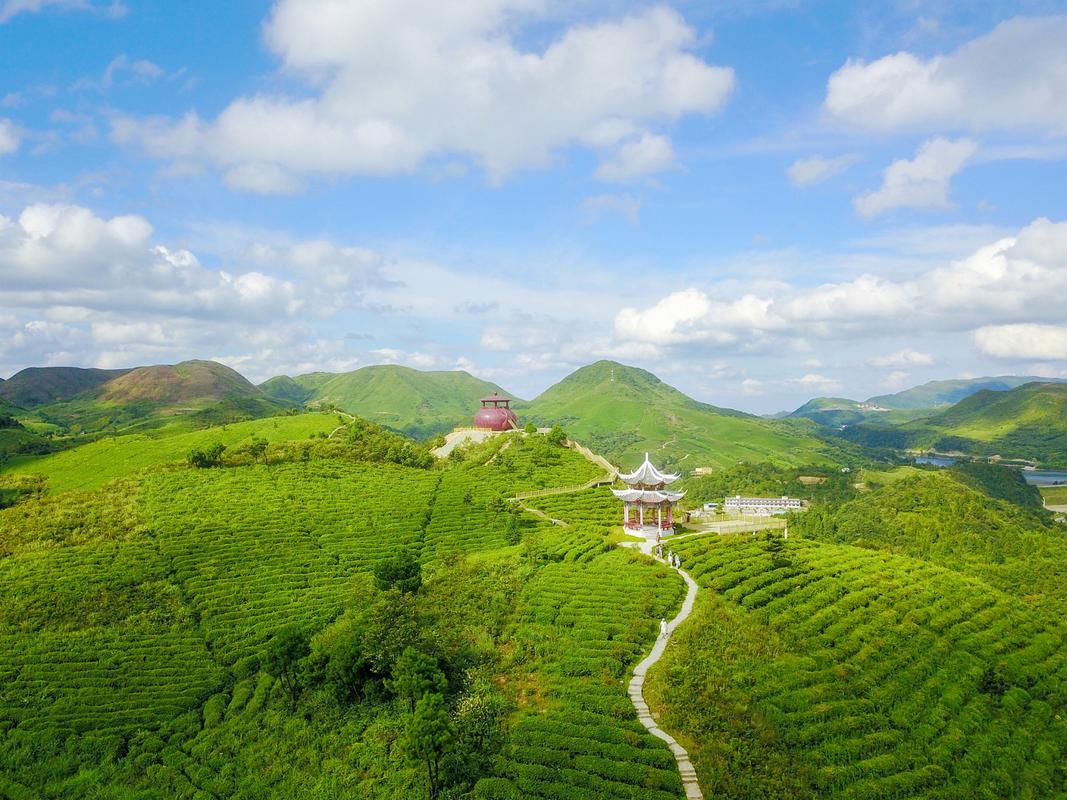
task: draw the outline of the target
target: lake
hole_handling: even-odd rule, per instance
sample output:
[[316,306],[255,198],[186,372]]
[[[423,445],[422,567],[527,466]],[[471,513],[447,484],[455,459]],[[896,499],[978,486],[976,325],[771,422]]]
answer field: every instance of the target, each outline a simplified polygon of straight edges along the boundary
[[[1067,471],[1049,470],[1021,470],[1022,474],[1027,482],[1036,486],[1046,486],[1067,483]],[[919,456],[914,459],[914,463],[932,465],[940,467],[947,467],[955,463],[956,459],[943,456]]]

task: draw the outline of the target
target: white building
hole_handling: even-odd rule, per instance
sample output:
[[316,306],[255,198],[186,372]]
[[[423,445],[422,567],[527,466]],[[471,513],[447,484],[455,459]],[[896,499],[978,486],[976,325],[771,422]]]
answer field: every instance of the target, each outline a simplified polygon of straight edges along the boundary
[[736,495],[724,499],[723,510],[727,513],[732,513],[753,516],[769,516],[794,511],[803,510],[804,506],[801,499],[784,496],[777,498],[745,497]]

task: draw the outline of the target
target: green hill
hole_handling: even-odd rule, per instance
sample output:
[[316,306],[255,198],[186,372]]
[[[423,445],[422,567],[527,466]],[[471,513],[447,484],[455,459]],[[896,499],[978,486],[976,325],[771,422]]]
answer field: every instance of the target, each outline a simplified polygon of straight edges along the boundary
[[687,470],[702,466],[723,467],[744,460],[802,464],[826,459],[823,444],[799,424],[768,420],[698,402],[663,382],[649,372],[610,361],[601,361],[579,369],[547,390],[520,411],[520,420],[530,419],[544,425],[561,424],[573,438],[599,452],[621,466],[638,463],[648,450],[660,465]]
[[983,390],[965,399],[942,413],[904,426],[915,446],[934,448],[941,451],[961,451],[969,454],[1034,460],[1046,465],[1067,466],[1067,383],[1029,383],[1007,391]]
[[31,409],[37,406],[66,401],[92,390],[113,379],[123,375],[130,370],[111,370],[70,367],[30,367],[22,370],[0,385],[0,398],[24,409]]
[[285,405],[271,399],[233,369],[213,361],[190,360],[174,365],[159,365],[132,369],[65,400],[35,407],[34,411],[40,418],[73,433],[127,432],[177,424],[188,429],[263,417],[278,413]]
[[469,425],[482,397],[493,393],[508,394],[502,388],[492,383],[475,378],[465,371],[423,371],[397,365],[381,365],[366,367],[343,374],[313,373],[293,378],[282,376],[270,379],[259,387],[269,396],[288,401],[301,397],[300,402],[312,405],[329,404],[419,439],[426,439],[459,426]]
[[14,458],[8,471],[14,474],[28,475],[37,474],[46,476],[50,490],[60,492],[75,489],[89,489],[149,467],[170,462],[184,462],[191,449],[208,447],[217,442],[231,448],[246,444],[253,436],[265,439],[270,443],[306,439],[320,434],[326,435],[340,426],[336,414],[308,413],[252,420],[187,432],[183,430],[157,430],[141,433],[105,437],[62,451],[34,457]]
[[933,381],[899,392],[870,398],[867,402],[892,409],[932,409],[952,405],[982,390],[997,391],[1006,391],[1031,382],[1049,381],[1045,378],[1018,376],[1000,376],[969,379],[945,380]]
[[[1008,468],[982,465],[977,469],[924,471],[877,488],[839,506],[817,508],[796,517],[791,524],[796,532],[818,539],[908,555],[981,578],[1002,591],[1013,593],[1039,610],[1067,612],[1067,558],[1063,550],[1067,536],[1041,509],[1040,499],[1017,472]],[[1026,502],[1026,506],[991,496],[989,492]],[[986,473],[1000,473],[994,483]]]

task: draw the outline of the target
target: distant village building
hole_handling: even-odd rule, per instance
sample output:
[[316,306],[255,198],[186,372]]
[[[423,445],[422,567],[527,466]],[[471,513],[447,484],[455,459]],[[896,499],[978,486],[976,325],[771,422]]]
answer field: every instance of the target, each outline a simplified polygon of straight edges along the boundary
[[665,487],[679,479],[680,474],[664,474],[651,463],[646,452],[644,462],[636,471],[626,474],[621,473],[617,476],[629,487],[622,490],[612,490],[615,496],[624,502],[624,524],[627,529],[646,533],[669,534],[674,532],[673,521],[673,507],[686,493],[668,491]]
[[504,431],[518,428],[518,421],[516,415],[510,408],[511,399],[494,393],[480,400],[481,408],[476,412],[473,423],[475,428],[496,431]]
[[792,511],[803,510],[804,506],[801,499],[784,496],[777,498],[745,497],[736,495],[724,499],[723,510],[727,513],[733,513],[754,516],[769,516]]

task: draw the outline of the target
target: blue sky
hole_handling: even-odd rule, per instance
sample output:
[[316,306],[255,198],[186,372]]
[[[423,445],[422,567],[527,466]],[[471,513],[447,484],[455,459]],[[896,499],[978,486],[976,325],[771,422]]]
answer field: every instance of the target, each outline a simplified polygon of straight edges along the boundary
[[31,364],[127,366],[199,357],[223,360],[257,381],[270,376],[391,362],[436,369],[464,368],[529,398],[583,363],[606,357],[642,366],[702,400],[757,412],[784,410],[822,393],[862,398],[937,378],[1016,373],[1067,376],[1067,49],[1067,3],[806,3],[636,3],[546,0],[233,2],[194,15],[187,4],[99,0],[0,0],[0,377]]

